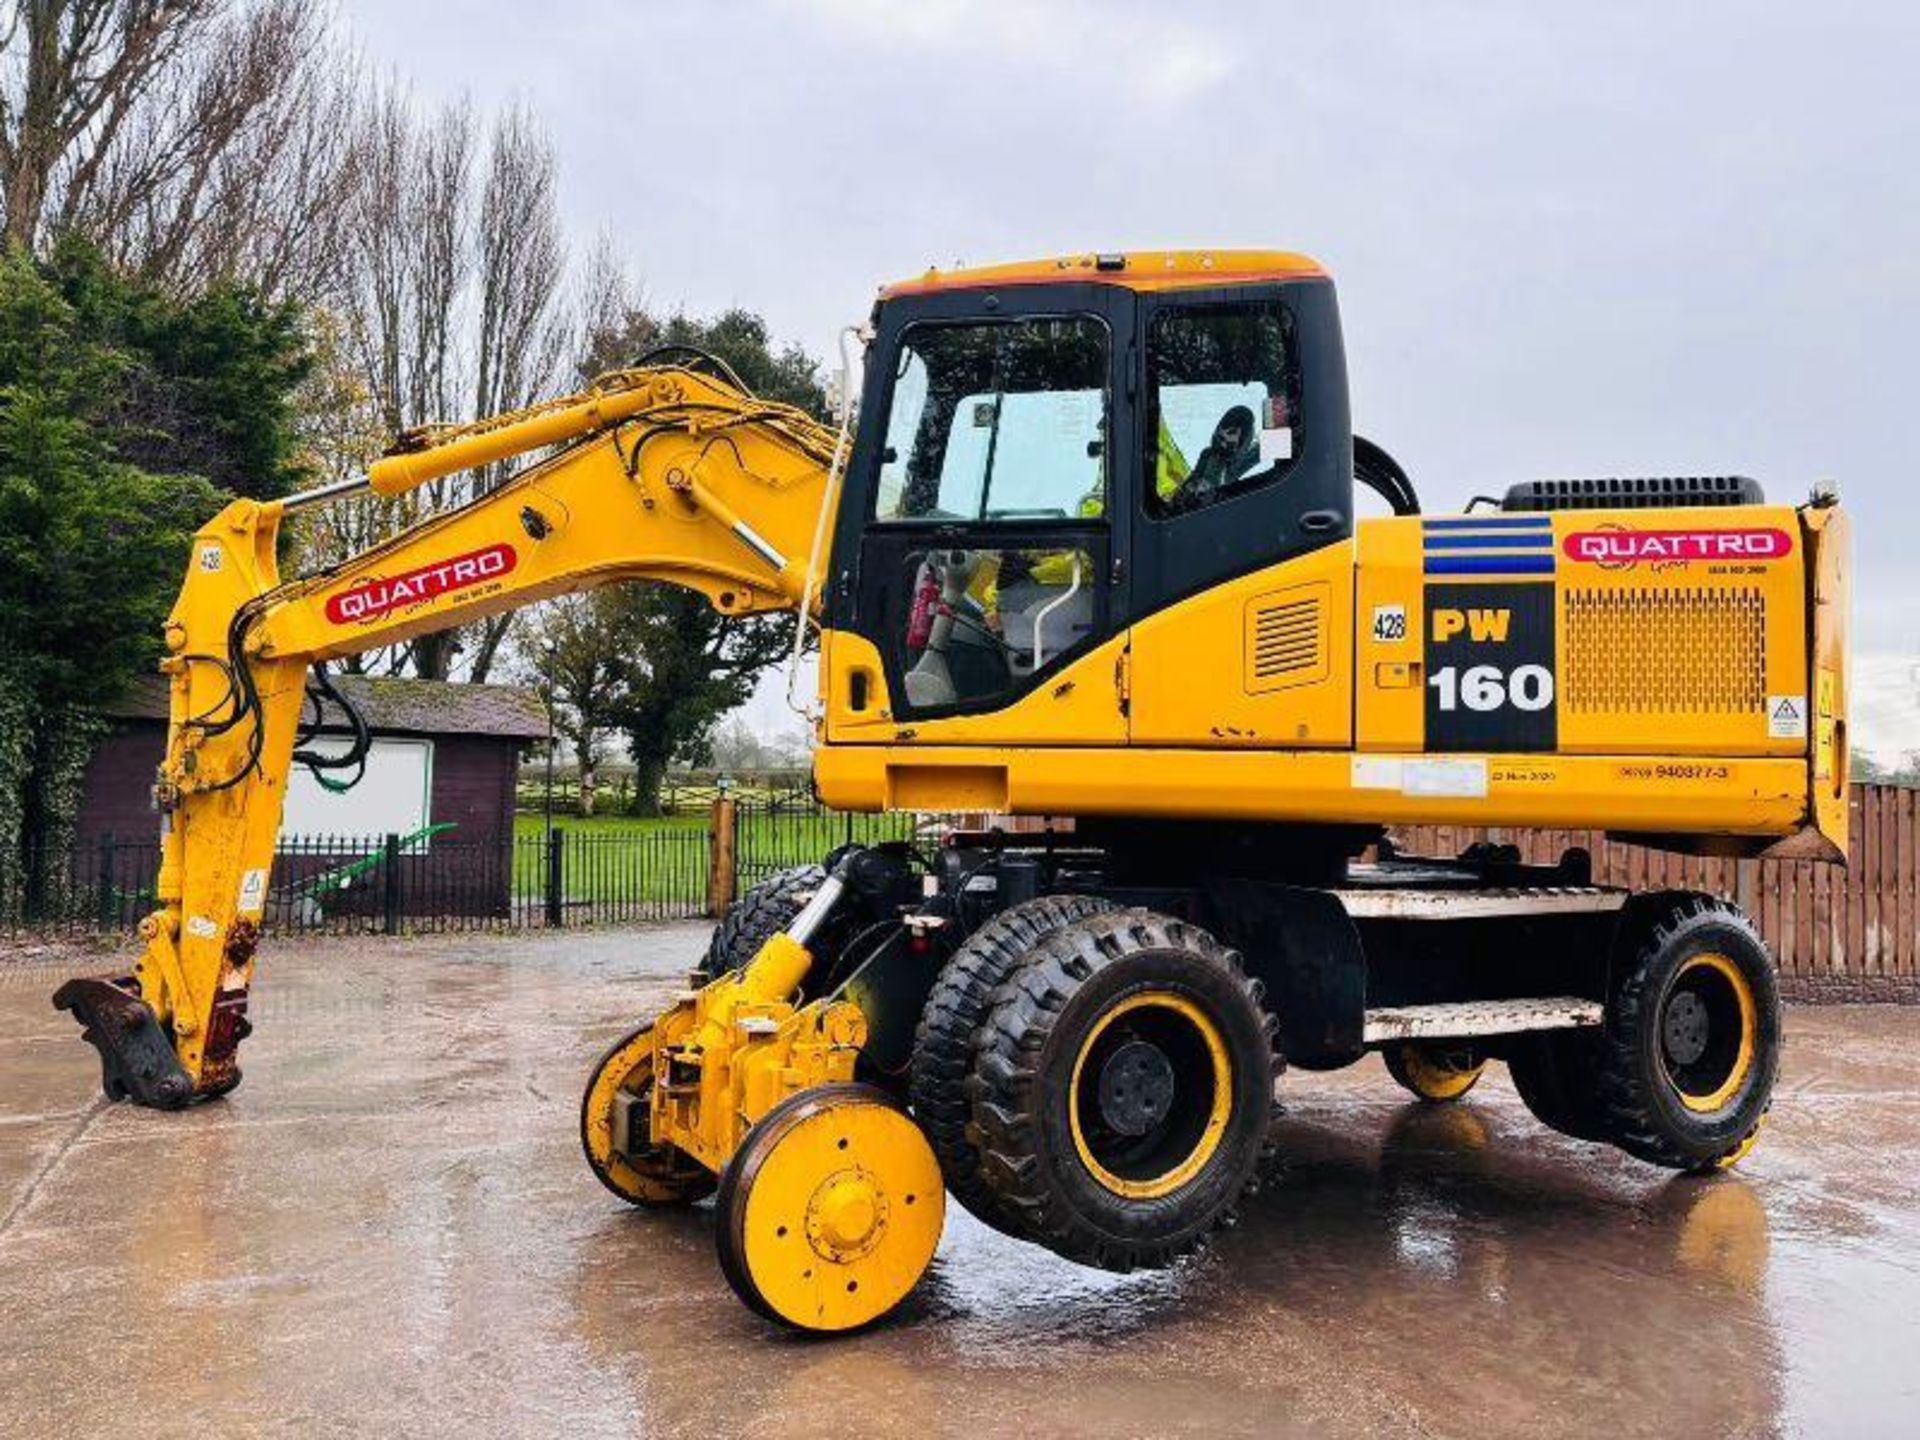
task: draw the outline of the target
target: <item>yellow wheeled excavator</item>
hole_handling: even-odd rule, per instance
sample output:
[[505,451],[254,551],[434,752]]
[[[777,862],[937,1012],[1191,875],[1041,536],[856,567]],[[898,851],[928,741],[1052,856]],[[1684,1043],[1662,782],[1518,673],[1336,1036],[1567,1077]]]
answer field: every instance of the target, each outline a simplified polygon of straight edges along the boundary
[[[588,1164],[613,1193],[641,1207],[685,1205],[715,1193],[721,1265],[748,1304],[800,1329],[848,1330],[889,1312],[929,1266],[949,1195],[1005,1233],[1106,1268],[1160,1265],[1200,1245],[1240,1200],[1264,1148],[1277,1071],[1349,1065],[1373,1050],[1423,1100],[1456,1100],[1497,1060],[1544,1123],[1674,1169],[1730,1165],[1758,1134],[1774,1083],[1781,1023],[1772,961],[1750,922],[1720,896],[1596,886],[1583,851],[1537,866],[1497,843],[1431,858],[1399,854],[1388,827],[1417,823],[1600,829],[1694,854],[1845,857],[1847,524],[1829,489],[1788,506],[1743,477],[1529,481],[1455,515],[1425,516],[1402,469],[1352,430],[1333,283],[1315,262],[1287,252],[1095,254],[927,275],[883,289],[864,332],[863,389],[838,430],[750,394],[710,356],[658,353],[570,397],[475,424],[409,434],[359,482],[226,509],[199,532],[165,637],[172,726],[156,789],[164,862],[133,975],[71,982],[57,994],[101,1052],[107,1093],[168,1109],[233,1088],[289,767],[345,763],[302,737],[303,703],[334,659],[590,585],[645,579],[689,586],[730,615],[793,610],[819,633],[816,786],[833,807],[1016,817],[938,843],[846,847],[753,889],[723,917],[691,990],[612,1048],[589,1078],[580,1117]],[[284,580],[276,545],[285,516],[367,487],[383,494],[526,454],[539,456],[505,484],[336,567]],[[1356,520],[1356,487],[1392,514]]]

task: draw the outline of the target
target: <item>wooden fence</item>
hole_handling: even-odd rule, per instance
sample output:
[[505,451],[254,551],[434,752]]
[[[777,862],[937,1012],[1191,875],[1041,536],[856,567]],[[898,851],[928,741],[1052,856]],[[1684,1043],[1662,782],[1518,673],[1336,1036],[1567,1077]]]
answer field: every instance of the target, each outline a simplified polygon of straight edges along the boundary
[[1851,792],[1851,863],[1845,867],[1808,861],[1699,859],[1613,842],[1593,831],[1402,827],[1393,834],[1405,852],[1452,856],[1479,839],[1515,844],[1528,861],[1550,863],[1569,847],[1584,847],[1592,854],[1595,882],[1638,889],[1683,887],[1733,899],[1755,918],[1778,959],[1785,993],[1794,1000],[1920,1002],[1920,836],[1916,836],[1916,789],[1856,783]]

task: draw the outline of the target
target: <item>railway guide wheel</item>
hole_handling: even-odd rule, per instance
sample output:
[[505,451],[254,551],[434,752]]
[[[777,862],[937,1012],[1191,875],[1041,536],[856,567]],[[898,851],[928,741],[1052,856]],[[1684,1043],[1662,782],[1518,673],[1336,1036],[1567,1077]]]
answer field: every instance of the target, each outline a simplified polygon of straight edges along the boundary
[[672,1146],[633,1143],[634,1136],[615,1134],[620,1127],[647,1126],[652,1082],[651,1023],[624,1036],[596,1063],[583,1096],[580,1117],[582,1147],[592,1172],[610,1191],[632,1204],[646,1208],[675,1208],[693,1204],[712,1193],[717,1183],[713,1174],[688,1154]]
[[1466,1043],[1459,1041],[1425,1042],[1409,1041],[1392,1044],[1383,1049],[1382,1058],[1392,1078],[1405,1089],[1422,1100],[1435,1103],[1451,1102],[1463,1098],[1479,1080],[1485,1068],[1485,1057]]
[[938,1161],[924,1134],[895,1098],[871,1084],[835,1083],[805,1089],[775,1106],[750,1129],[724,1172],[716,1204],[716,1243],[722,1271],[740,1298],[761,1315],[798,1329],[821,1333],[853,1330],[886,1315],[910,1293],[931,1261],[943,1228],[945,1193]]

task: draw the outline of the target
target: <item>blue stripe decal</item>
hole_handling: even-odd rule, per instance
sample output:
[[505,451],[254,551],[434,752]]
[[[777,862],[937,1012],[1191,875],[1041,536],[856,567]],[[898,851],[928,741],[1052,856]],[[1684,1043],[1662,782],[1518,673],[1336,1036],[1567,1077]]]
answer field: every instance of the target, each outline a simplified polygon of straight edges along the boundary
[[1426,518],[1421,522],[1427,530],[1480,528],[1494,530],[1534,529],[1539,530],[1551,530],[1553,521],[1550,515],[1531,516],[1471,516]]
[[1428,535],[1422,538],[1425,550],[1512,549],[1529,549],[1544,553],[1552,553],[1551,535],[1533,532],[1501,532],[1503,533],[1469,534],[1457,533]]
[[1556,561],[1551,553],[1540,555],[1504,555],[1500,556],[1454,555],[1428,556],[1425,561],[1424,574],[1515,575],[1554,574]]

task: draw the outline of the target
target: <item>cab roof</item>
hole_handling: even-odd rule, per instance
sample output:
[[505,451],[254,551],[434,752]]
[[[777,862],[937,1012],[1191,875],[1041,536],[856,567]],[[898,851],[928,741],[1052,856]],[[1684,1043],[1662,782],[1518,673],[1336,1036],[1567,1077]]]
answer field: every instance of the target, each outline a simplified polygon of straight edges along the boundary
[[1192,250],[1085,253],[987,266],[948,269],[929,268],[924,274],[881,287],[879,299],[941,291],[1065,282],[1103,283],[1143,291],[1326,277],[1328,272],[1314,259],[1296,252],[1257,250]]

